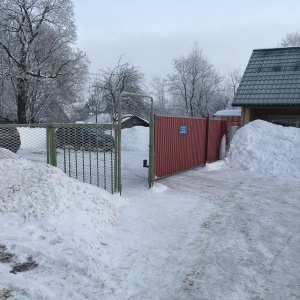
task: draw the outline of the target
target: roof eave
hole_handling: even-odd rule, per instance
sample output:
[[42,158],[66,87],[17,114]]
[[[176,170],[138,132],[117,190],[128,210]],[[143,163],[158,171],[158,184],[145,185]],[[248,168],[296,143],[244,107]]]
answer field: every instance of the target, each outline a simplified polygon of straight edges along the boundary
[[270,103],[272,104],[268,103],[269,104],[263,103],[232,103],[232,106],[235,107],[252,106],[300,106],[300,103]]

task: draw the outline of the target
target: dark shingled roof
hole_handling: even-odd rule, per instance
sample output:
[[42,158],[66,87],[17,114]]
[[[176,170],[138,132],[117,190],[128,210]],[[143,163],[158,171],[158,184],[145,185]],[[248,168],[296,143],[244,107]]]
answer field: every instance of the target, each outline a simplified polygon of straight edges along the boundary
[[283,105],[285,106],[300,105],[300,47],[290,47],[286,48],[258,49],[253,51],[233,101],[232,106],[256,106],[261,105],[265,106],[272,105]]

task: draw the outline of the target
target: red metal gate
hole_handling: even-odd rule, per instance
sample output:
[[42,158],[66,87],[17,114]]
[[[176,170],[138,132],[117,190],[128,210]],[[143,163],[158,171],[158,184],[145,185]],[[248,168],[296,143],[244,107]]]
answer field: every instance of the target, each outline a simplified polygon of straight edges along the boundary
[[207,129],[208,119],[200,118],[174,117],[168,116],[155,116],[155,179],[190,169],[197,166],[202,166],[208,161],[219,160],[219,152],[221,139],[224,133],[226,135],[226,121],[218,120],[210,120],[210,125]]

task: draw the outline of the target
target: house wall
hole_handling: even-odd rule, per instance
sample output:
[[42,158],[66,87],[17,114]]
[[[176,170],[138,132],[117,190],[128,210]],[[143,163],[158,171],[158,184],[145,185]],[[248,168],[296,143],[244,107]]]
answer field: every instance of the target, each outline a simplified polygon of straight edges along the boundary
[[250,114],[251,109],[246,107],[243,109],[244,114],[243,115],[243,123],[246,124],[250,122],[251,121]]
[[259,119],[267,121],[271,121],[275,119],[281,119],[300,120],[300,106],[282,106],[274,107],[262,106],[259,106],[255,107],[245,107],[244,110],[244,124],[246,124],[254,120]]

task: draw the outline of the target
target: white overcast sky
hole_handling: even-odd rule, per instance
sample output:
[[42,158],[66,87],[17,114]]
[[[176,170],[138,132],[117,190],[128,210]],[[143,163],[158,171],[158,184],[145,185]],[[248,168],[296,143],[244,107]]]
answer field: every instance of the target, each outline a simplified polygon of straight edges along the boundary
[[172,72],[172,60],[182,55],[187,55],[196,41],[199,47],[211,62],[222,75],[226,74],[229,69],[240,68],[243,73],[253,49],[276,47],[281,40],[286,34],[300,30],[300,0],[154,0],[73,0],[78,38],[78,47],[86,53],[91,63],[89,71],[96,74],[98,70],[114,66],[122,54],[124,54],[124,61],[127,60],[140,67],[148,82],[155,76],[164,77]]

